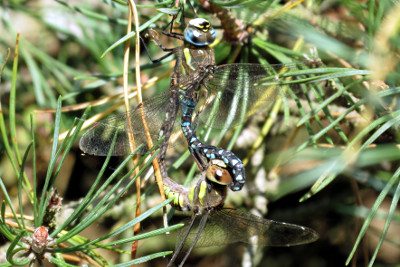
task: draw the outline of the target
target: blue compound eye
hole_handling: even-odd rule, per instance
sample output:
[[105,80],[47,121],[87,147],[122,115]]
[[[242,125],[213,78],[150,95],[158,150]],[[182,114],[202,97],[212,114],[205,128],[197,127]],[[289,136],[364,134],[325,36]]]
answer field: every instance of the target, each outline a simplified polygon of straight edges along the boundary
[[196,46],[207,46],[213,43],[215,39],[216,36],[215,31],[207,20],[201,18],[197,18],[189,21],[189,23],[184,32],[184,40],[189,43]]

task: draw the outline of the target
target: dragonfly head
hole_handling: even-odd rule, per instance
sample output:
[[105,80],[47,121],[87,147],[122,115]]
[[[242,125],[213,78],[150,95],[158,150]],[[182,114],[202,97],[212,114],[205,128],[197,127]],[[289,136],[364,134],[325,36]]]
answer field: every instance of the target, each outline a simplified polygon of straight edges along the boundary
[[208,21],[202,18],[197,18],[189,21],[189,23],[184,32],[184,40],[189,43],[195,46],[207,46],[213,43],[216,37],[215,31],[211,25]]

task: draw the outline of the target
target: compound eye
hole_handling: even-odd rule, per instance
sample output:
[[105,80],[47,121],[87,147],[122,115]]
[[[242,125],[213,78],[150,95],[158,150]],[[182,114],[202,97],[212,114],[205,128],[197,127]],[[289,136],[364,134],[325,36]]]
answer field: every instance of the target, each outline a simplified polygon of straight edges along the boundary
[[207,174],[206,175],[208,180],[222,185],[226,185],[230,184],[233,180],[231,175],[228,170],[224,168],[218,164],[211,164],[207,170]]
[[207,20],[201,18],[191,19],[190,21],[184,32],[184,40],[189,43],[196,46],[206,46],[212,44],[214,41],[216,36],[215,31]]

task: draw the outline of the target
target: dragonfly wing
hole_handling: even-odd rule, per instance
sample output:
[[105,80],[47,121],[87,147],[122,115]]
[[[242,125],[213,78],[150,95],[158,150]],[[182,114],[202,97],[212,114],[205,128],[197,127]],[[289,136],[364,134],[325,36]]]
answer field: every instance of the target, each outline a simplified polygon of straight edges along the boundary
[[316,241],[319,236],[313,229],[298,225],[288,223],[269,220],[263,218],[241,210],[233,209],[224,209],[217,212],[215,217],[218,222],[223,218],[224,221],[235,221],[238,226],[235,229],[238,241],[244,242],[248,242],[249,238],[254,236],[258,236],[258,244],[266,246],[290,246],[306,244]]
[[[258,244],[265,246],[291,246],[305,244],[313,242],[317,240],[319,236],[313,229],[297,225],[274,221],[265,219],[240,210],[232,209],[222,209],[213,213],[209,216],[207,224],[202,232],[198,241],[195,247],[203,247],[224,245],[232,243],[241,242],[248,243],[250,238],[254,236],[258,238]],[[188,236],[186,242],[189,246],[193,241],[197,233],[197,229],[192,229],[191,233]],[[185,231],[185,226],[179,230]]]
[[[98,122],[97,122],[90,127],[83,135],[80,140],[79,145],[80,149],[86,154],[98,156],[106,156],[110,150],[113,138],[117,132],[117,138],[114,149],[111,156],[121,156],[127,154],[129,147],[128,138],[127,134],[124,130],[124,125],[111,124],[107,122],[108,119]],[[110,119],[115,119],[115,116],[111,116]]]
[[[110,149],[114,135],[117,133],[117,140],[112,155],[115,156],[122,156],[130,153],[130,148],[129,144],[128,133],[132,133],[135,139],[136,145],[147,143],[145,133],[145,129],[140,112],[143,112],[149,132],[154,142],[158,140],[161,126],[165,118],[166,109],[168,105],[169,91],[166,91],[144,101],[142,105],[138,106],[130,112],[130,116],[132,128],[128,127],[126,112],[112,116],[111,116],[91,126],[84,134],[81,138],[79,144],[82,151],[87,154],[99,156],[106,156]],[[138,152],[143,154],[149,149],[145,148]]]
[[260,110],[268,110],[272,105],[276,98],[280,94],[286,94],[286,88],[282,84],[286,84],[294,93],[298,93],[300,88],[298,84],[289,82],[300,79],[300,75],[296,74],[296,70],[300,69],[301,65],[297,64],[264,65],[258,64],[227,64],[218,66],[214,73],[205,79],[203,84],[208,93],[207,99],[205,105],[207,106],[201,114],[200,119],[205,126],[219,129],[230,128],[234,126]]

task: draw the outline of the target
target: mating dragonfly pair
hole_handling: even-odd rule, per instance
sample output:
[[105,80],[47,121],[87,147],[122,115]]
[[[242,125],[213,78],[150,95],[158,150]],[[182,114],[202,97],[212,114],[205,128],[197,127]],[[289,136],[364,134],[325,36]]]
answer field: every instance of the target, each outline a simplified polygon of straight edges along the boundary
[[[315,241],[319,236],[314,230],[301,226],[267,220],[238,210],[222,209],[228,187],[233,191],[241,190],[245,182],[244,166],[241,160],[231,151],[209,145],[200,141],[196,133],[197,125],[201,124],[208,128],[233,127],[261,108],[266,108],[279,94],[283,93],[282,85],[299,79],[301,75],[293,74],[298,65],[231,64],[216,66],[213,50],[209,45],[215,41],[215,31],[206,19],[197,18],[191,20],[182,34],[171,31],[165,35],[184,41],[183,46],[167,50],[154,38],[157,44],[165,51],[178,56],[171,80],[169,90],[142,103],[142,111],[137,108],[129,115],[133,129],[126,128],[127,123],[125,114],[110,117],[92,126],[81,138],[80,147],[86,154],[107,155],[111,146],[112,138],[117,132],[117,141],[112,155],[124,155],[129,153],[129,145],[128,132],[133,133],[137,142],[145,142],[145,135],[140,112],[144,113],[146,118],[150,123],[150,132],[155,140],[163,137],[158,158],[161,168],[166,196],[175,198],[173,205],[176,209],[193,212],[194,216],[190,224],[183,231],[181,244],[176,250],[170,264],[172,265],[187,239],[193,241],[192,245],[181,264],[182,265],[195,245],[203,246],[245,241],[252,236],[257,236],[261,245],[286,246],[303,244]],[[200,177],[193,187],[184,187],[168,177],[165,165],[166,150],[169,144],[169,139],[175,130],[175,120],[180,120],[181,131],[186,139],[189,149],[201,171]],[[213,241],[209,243],[208,229],[217,224],[229,231]],[[192,234],[191,230],[196,217],[202,217],[197,234]],[[287,89],[296,90],[299,86],[291,84]]]

